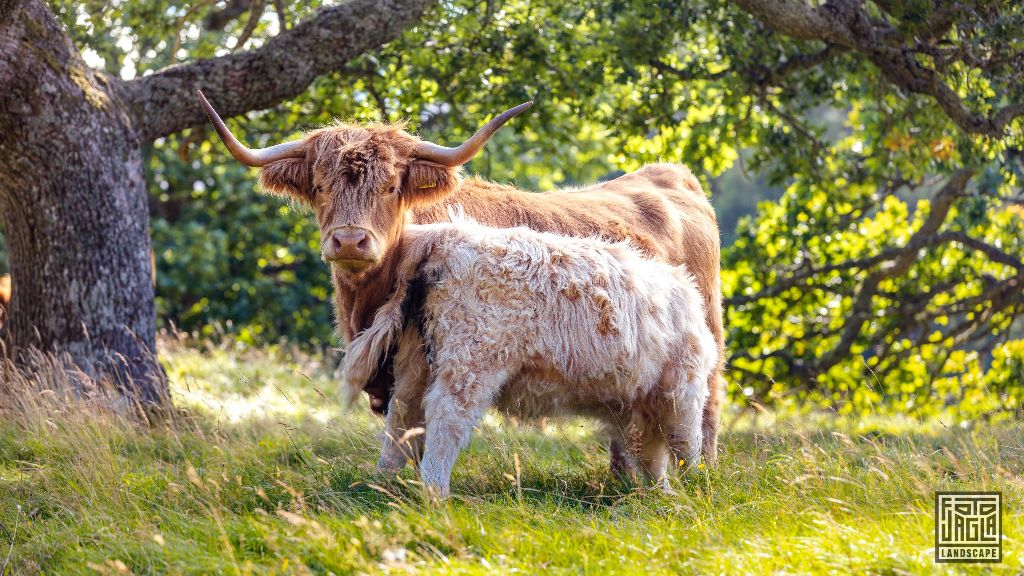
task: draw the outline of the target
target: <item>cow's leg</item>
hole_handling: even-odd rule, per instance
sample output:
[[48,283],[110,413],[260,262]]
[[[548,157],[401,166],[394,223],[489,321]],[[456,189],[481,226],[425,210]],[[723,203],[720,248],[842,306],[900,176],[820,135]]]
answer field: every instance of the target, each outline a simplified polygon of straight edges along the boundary
[[719,368],[709,377],[708,384],[710,394],[703,410],[702,419],[702,455],[707,464],[712,465],[717,462],[717,440],[720,424],[720,415],[723,384],[723,377]]
[[640,461],[646,478],[656,484],[663,484],[666,479],[666,472],[669,459],[669,450],[664,435],[656,428],[649,427],[645,432],[644,442],[641,450]]
[[382,452],[377,464],[379,470],[390,472],[401,470],[410,458],[417,463],[422,454],[424,421],[423,402],[429,373],[418,330],[409,327],[402,334],[394,360],[395,386],[387,413],[383,441]]
[[664,426],[669,447],[672,453],[673,465],[683,469],[689,469],[700,461],[702,454],[702,438],[703,434],[702,419],[702,411],[695,409],[688,412],[671,411]]
[[450,493],[450,479],[453,467],[461,450],[468,444],[475,424],[482,418],[492,399],[507,379],[507,372],[476,372],[470,378],[465,374],[459,376],[439,375],[427,390],[424,403],[426,422],[426,445],[420,468],[420,477],[433,496],[447,498]]
[[605,424],[605,428],[609,438],[610,471],[614,475],[623,479],[631,477],[634,471],[634,462],[627,447],[625,436],[625,427],[628,423],[628,417],[618,414],[611,414]]

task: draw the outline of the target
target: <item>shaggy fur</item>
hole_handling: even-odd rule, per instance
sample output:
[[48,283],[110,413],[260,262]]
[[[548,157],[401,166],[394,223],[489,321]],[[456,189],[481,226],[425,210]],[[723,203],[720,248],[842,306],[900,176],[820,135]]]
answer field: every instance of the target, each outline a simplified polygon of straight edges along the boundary
[[[460,179],[459,170],[416,159],[411,155],[418,139],[397,125],[361,125],[339,124],[307,134],[307,158],[283,160],[264,167],[260,176],[263,187],[272,193],[285,195],[313,208],[323,233],[342,225],[366,229],[380,248],[380,260],[373,266],[356,274],[338,265],[331,266],[338,333],[347,343],[370,324],[374,313],[391,291],[398,241],[407,222],[426,223],[446,221],[443,203],[463,205],[467,215],[488,226],[507,228],[518,226],[575,237],[599,236],[613,241],[627,240],[648,256],[675,265],[686,264],[704,297],[705,320],[717,343],[719,363],[708,379],[710,394],[703,420],[704,456],[709,463],[715,461],[724,354],[724,339],[719,272],[720,260],[719,232],[714,212],[693,174],[683,166],[657,163],[611,181],[577,189],[564,189],[538,194],[473,178]],[[389,369],[382,370],[366,386],[374,410],[387,411],[395,384]],[[616,460],[617,445],[612,445],[612,460]]]
[[[717,343],[704,321],[703,299],[687,269],[647,260],[626,244],[564,237],[523,228],[493,229],[469,221],[408,227],[403,237],[394,293],[377,311],[371,325],[351,342],[344,361],[347,377],[357,394],[377,369],[384,354],[398,342],[395,395],[404,404],[388,412],[385,447],[379,464],[384,468],[401,466],[413,445],[403,445],[402,438],[422,419],[415,405],[422,405],[427,437],[420,470],[423,482],[447,496],[452,467],[461,448],[468,442],[473,427],[492,404],[517,418],[536,418],[568,413],[597,416],[607,424],[651,478],[664,479],[670,451],[675,462],[695,463],[700,457],[703,411],[708,395],[707,380],[717,363]],[[418,333],[425,347],[426,371],[419,349]]]

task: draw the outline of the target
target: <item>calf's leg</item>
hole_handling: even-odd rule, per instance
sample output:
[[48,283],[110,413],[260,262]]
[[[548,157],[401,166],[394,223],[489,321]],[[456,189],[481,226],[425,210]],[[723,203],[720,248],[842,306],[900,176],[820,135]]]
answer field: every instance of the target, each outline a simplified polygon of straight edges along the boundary
[[665,481],[668,462],[669,451],[663,435],[656,429],[648,429],[645,435],[644,442],[641,450],[640,461],[647,479],[656,484],[661,484]]
[[644,407],[636,406],[631,411],[625,433],[626,446],[628,451],[637,461],[644,476],[645,480],[655,483],[661,483],[665,477],[668,461],[668,448],[664,436],[660,430],[660,423],[656,417],[652,417]]
[[706,380],[684,365],[674,365],[665,370],[662,376],[661,386],[665,394],[662,411],[661,425],[671,453],[674,465],[686,469],[696,465],[703,454],[707,457],[707,443],[704,434],[707,422],[708,391],[706,387]]
[[708,384],[711,394],[703,410],[702,421],[702,454],[708,465],[716,464],[718,455],[717,442],[720,424],[720,415],[724,384],[724,378],[721,372],[721,368],[716,368],[715,372],[709,377]]
[[505,382],[507,375],[502,372],[487,372],[455,377],[442,375],[436,378],[427,390],[424,403],[426,423],[426,445],[420,468],[420,478],[435,497],[447,498],[450,493],[450,477],[459,453],[469,442],[473,428],[482,417],[495,394]]
[[610,471],[614,475],[623,479],[630,477],[634,471],[634,463],[625,440],[625,428],[629,421],[623,421],[621,414],[612,416],[605,423],[605,429],[609,438]]
[[695,415],[689,414],[670,413],[664,426],[669,448],[672,454],[673,465],[685,469],[689,469],[696,465],[701,457],[702,438],[703,432],[701,420],[702,410]]
[[718,451],[717,442],[720,425],[720,412],[726,384],[724,377],[725,354],[724,331],[719,276],[716,272],[710,285],[701,287],[705,292],[705,305],[706,321],[714,339],[717,351],[717,361],[707,380],[707,399],[702,408],[702,455],[707,465],[714,465],[717,461]]

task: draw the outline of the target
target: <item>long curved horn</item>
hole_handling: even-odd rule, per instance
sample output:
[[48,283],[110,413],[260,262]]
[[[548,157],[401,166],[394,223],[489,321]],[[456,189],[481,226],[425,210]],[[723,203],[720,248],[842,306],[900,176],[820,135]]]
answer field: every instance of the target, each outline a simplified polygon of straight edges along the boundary
[[532,106],[533,102],[529,101],[504,112],[493,119],[466,141],[455,149],[428,142],[420,142],[414,151],[415,157],[435,162],[442,165],[453,167],[465,164],[477,154],[498,129],[514,117]]
[[234,157],[240,162],[251,167],[261,167],[275,161],[287,158],[299,158],[305,156],[305,140],[297,140],[259,149],[249,149],[234,137],[221,118],[205,97],[201,90],[197,90],[197,96],[206,113],[224,144]]

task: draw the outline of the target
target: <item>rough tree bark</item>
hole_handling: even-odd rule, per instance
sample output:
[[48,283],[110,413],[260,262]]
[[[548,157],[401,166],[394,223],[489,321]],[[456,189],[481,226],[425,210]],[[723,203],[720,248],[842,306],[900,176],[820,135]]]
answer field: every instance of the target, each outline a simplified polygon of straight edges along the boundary
[[0,149],[0,209],[8,240],[14,290],[7,325],[7,342],[16,359],[30,348],[66,351],[88,376],[105,376],[141,402],[161,404],[166,395],[164,380],[154,357],[155,325],[149,253],[147,204],[140,145],[123,104],[105,77],[94,73],[84,63],[63,30],[42,2],[26,4],[0,32]]
[[155,318],[148,229],[147,197],[141,149],[149,141],[206,121],[192,94],[199,87],[229,115],[265,107],[301,93],[316,76],[339,69],[351,59],[392,39],[417,20],[434,0],[358,0],[323,10],[255,50],[172,67],[127,83],[87,67],[66,33],[42,0],[0,0],[0,212],[9,246],[14,293],[2,337],[6,354],[17,363],[25,361],[31,350],[67,353],[88,378],[111,384],[137,403],[163,405],[167,400],[167,382],[155,356]]

